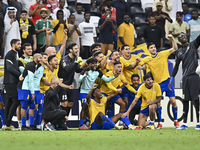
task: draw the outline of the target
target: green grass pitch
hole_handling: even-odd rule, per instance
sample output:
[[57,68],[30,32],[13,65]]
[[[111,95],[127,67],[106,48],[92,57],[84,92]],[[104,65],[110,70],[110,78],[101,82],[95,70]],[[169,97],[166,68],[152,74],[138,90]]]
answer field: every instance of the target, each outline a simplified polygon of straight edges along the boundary
[[123,131],[115,130],[111,130],[79,131],[76,129],[69,131],[57,131],[53,132],[47,131],[0,131],[0,150],[9,150],[13,149],[18,150],[41,150],[39,149],[45,150],[49,149],[56,150],[97,150],[200,150],[200,131],[194,130],[194,127],[191,127],[187,130],[178,131],[174,128],[164,128],[160,130],[142,130],[138,131],[134,130],[121,130]]

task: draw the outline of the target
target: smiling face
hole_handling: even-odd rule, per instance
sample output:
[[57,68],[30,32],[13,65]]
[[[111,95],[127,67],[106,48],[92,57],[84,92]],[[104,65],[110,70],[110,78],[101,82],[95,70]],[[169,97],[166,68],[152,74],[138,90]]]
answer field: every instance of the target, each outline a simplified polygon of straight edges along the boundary
[[94,97],[97,97],[95,98],[100,99],[104,96],[102,96],[102,93],[99,89],[95,89],[94,94],[93,93]]
[[57,69],[58,65],[58,60],[55,56],[54,59],[53,57],[49,63],[54,69]]
[[104,59],[104,56],[101,52],[99,55],[95,57],[99,63]]
[[40,14],[42,19],[45,19],[47,16],[47,12],[46,11],[42,11]]
[[146,85],[148,88],[152,87],[153,83],[153,81],[151,77],[148,78],[144,81]]
[[75,45],[75,47],[74,45],[72,49],[70,49],[70,51],[74,57],[78,56],[79,49],[77,45]]
[[111,59],[115,61],[116,63],[116,61],[120,61],[120,56],[118,51],[114,52],[113,53],[111,56]]
[[97,67],[97,63],[95,62],[89,64],[89,68],[94,71],[95,71]]
[[151,45],[150,44],[148,51],[149,51],[151,55],[156,55],[157,51],[155,44]]
[[134,87],[134,88],[138,88],[139,84],[139,78],[137,77],[133,77],[131,81]]
[[32,46],[25,46],[25,49],[23,51],[25,55],[30,56],[32,55]]
[[182,33],[180,34],[179,34],[178,38],[179,42],[181,42],[183,44],[187,42],[188,42],[188,38],[187,38],[186,34]]

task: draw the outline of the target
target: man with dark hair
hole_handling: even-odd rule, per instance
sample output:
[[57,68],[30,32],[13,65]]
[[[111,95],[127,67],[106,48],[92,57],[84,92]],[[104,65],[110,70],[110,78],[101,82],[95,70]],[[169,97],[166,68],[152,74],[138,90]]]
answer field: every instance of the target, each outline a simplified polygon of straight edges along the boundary
[[173,82],[173,79],[176,75],[181,61],[182,61],[182,73],[183,79],[182,77],[183,93],[183,126],[182,124],[180,128],[177,129],[182,130],[188,129],[187,122],[187,118],[189,107],[189,101],[193,101],[196,111],[197,124],[195,129],[200,131],[199,112],[199,100],[200,82],[199,75],[198,76],[197,73],[199,74],[199,68],[198,68],[196,73],[196,69],[198,65],[198,57],[197,50],[200,45],[200,35],[193,41],[189,43],[186,34],[182,33],[178,36],[179,43],[180,41],[182,45],[182,47],[177,51],[176,58],[176,62],[172,75],[169,85],[170,88]]
[[190,42],[194,41],[198,36],[199,34],[200,36],[200,20],[198,16],[198,11],[196,10],[192,10],[192,21],[191,19],[188,23],[190,30],[189,28],[190,37],[189,35],[190,39]]
[[[113,77],[115,73],[116,74],[119,76],[113,80],[112,81],[107,83],[105,82],[103,82],[102,87],[101,85],[100,89],[105,96],[106,96],[114,92],[122,93],[122,89],[124,86],[128,88],[131,92],[136,93],[136,90],[132,87],[130,85],[122,74],[122,64],[119,62],[115,62],[114,65],[114,71],[111,71],[107,72],[105,76],[109,77]],[[122,99],[119,94],[118,94],[109,100],[110,104],[113,105],[115,103],[119,105],[120,107],[120,113],[124,113],[125,112],[125,108],[126,104],[125,103]],[[109,118],[112,117],[112,113],[108,114]]]
[[79,94],[82,106],[82,109],[80,115],[80,125],[79,129],[82,130],[87,129],[87,126],[85,126],[84,122],[86,118],[87,103],[86,99],[87,95],[92,88],[93,84],[95,83],[96,79],[100,78],[106,82],[110,82],[111,81],[117,77],[117,74],[114,74],[114,76],[110,78],[106,77],[101,71],[97,69],[97,59],[95,58],[91,58],[87,60],[88,67],[87,71],[85,71],[84,75],[82,75],[80,76],[78,81],[81,83],[82,83],[80,87],[80,94]]
[[178,37],[180,34],[180,33],[184,33],[188,36],[186,37],[189,37],[189,28],[188,24],[184,21],[182,21],[183,15],[183,13],[179,11],[176,13],[176,21],[173,23],[172,24],[169,31],[169,34],[172,34],[174,37],[176,43],[177,43],[179,49],[181,47],[181,43],[179,42]]
[[[63,32],[65,28],[66,29],[68,30],[68,24],[64,18],[63,10],[58,10],[57,13],[57,19],[56,19],[52,21],[53,33],[54,33],[53,36],[53,45],[55,46],[57,53],[60,50],[63,40],[65,33]],[[65,51],[64,49],[63,56],[65,55]],[[68,36],[66,39],[67,41]],[[66,50],[66,45],[65,48]]]
[[161,27],[156,24],[156,20],[155,16],[150,16],[148,20],[149,22],[149,26],[145,28],[144,33],[144,42],[148,42],[147,43],[151,42],[155,43],[157,50],[159,53],[162,49],[163,45],[163,32]]
[[17,0],[8,0],[8,5],[12,7],[15,7],[17,9],[16,18],[18,21],[20,18],[20,17],[22,9],[22,4]]
[[62,110],[59,109],[59,106],[60,102],[58,96],[59,91],[63,89],[63,88],[67,88],[72,90],[75,87],[72,85],[69,86],[62,83],[63,80],[61,78],[60,80],[57,78],[52,78],[51,80],[50,87],[45,93],[44,101],[43,118],[45,122],[43,128],[44,131],[45,129],[45,128],[50,131],[61,130],[67,130],[67,127],[65,123],[68,119],[68,117],[66,111]]
[[75,17],[75,24],[79,25],[80,23],[84,21],[84,12],[82,10],[82,5],[79,3],[77,3],[75,7],[76,8],[76,12],[72,13]]
[[79,24],[80,32],[81,30],[80,43],[80,55],[83,59],[87,59],[91,56],[90,49],[91,45],[95,42],[96,42],[96,31],[95,27],[93,23],[90,23],[90,13],[87,13],[87,11],[84,15],[85,21]]
[[[159,102],[161,101],[161,97],[162,95],[160,86],[156,83],[154,83],[150,75],[149,74],[145,74],[143,78],[144,82],[139,88],[137,93],[134,99],[128,109],[127,112],[122,115],[122,117],[128,116],[133,108],[135,107],[138,102],[138,100],[142,97],[141,109],[140,112],[138,120],[138,127],[134,129],[139,130],[149,125],[151,129],[155,129],[154,121],[155,119],[155,112]],[[149,115],[150,119],[150,121],[146,121]]]
[[116,20],[117,26],[118,28],[123,22],[123,14],[127,13],[130,14],[130,7],[128,3],[126,2],[124,1],[126,0],[116,0],[114,1],[113,1],[112,5],[116,10],[116,14],[117,22]]
[[165,38],[166,40],[165,33],[165,23],[167,19],[171,24],[173,21],[168,14],[162,11],[163,6],[162,2],[157,2],[156,5],[157,11],[154,11],[149,14],[145,21],[148,21],[149,17],[153,15],[155,16],[156,20],[156,24],[162,28],[163,34],[163,46],[165,43]]
[[123,113],[119,113],[111,118],[106,117],[105,114],[105,110],[107,101],[108,101],[118,93],[116,92],[115,92],[107,96],[102,95],[101,91],[97,88],[97,84],[94,84],[92,89],[87,96],[87,102],[89,110],[90,117],[91,121],[90,125],[92,130],[102,129],[103,130],[108,130],[114,128],[118,130],[122,130],[123,128],[124,127],[117,126],[115,123],[120,120],[121,120],[128,126],[130,130],[133,130],[134,128],[127,117],[121,118],[122,114]]
[[117,47],[119,48],[125,44],[129,45],[130,48],[136,48],[137,46],[136,47],[135,36],[135,29],[133,24],[131,23],[130,22],[130,18],[128,14],[125,14],[121,17],[123,17],[123,22],[118,28],[118,34],[119,38],[118,39],[118,43]]
[[96,50],[101,51],[101,44],[99,43],[95,43],[91,45],[91,54],[92,52],[92,51]]
[[76,6],[78,2],[79,3],[81,4],[85,11],[86,12],[90,13],[91,9],[91,4],[92,6],[93,11],[95,8],[94,4],[94,0],[75,0],[75,4]]
[[[37,41],[36,36],[35,27],[32,21],[27,18],[27,12],[26,10],[22,10],[21,14],[20,18],[21,17],[19,20],[19,25],[20,33],[22,42],[22,46],[25,43],[30,43],[33,48],[33,50],[34,52],[37,48]],[[20,52],[19,50],[19,56],[20,58],[23,54],[23,48]]]
[[22,74],[18,71],[17,52],[21,49],[21,43],[19,39],[13,39],[12,38],[11,43],[12,50],[11,50],[6,54],[4,64],[4,83],[6,91],[7,99],[5,107],[5,125],[4,130],[11,130],[12,128],[11,124],[11,120],[19,104],[18,97],[17,88],[17,84],[19,80],[19,76]]
[[[141,108],[140,106],[142,102],[142,101],[141,97],[137,102],[135,106],[134,106],[130,112],[129,117],[129,121],[130,119],[131,124],[134,124],[135,115],[140,113],[140,108]],[[131,92],[125,87],[122,88],[122,93],[124,97],[128,98],[128,101],[126,103],[126,109],[127,111],[130,106],[136,95],[136,94]],[[141,85],[140,83],[139,85],[139,80],[140,78],[138,74],[134,74],[131,76],[131,80],[132,84],[130,84],[135,90],[139,90],[138,89]]]
[[116,32],[117,32],[116,22],[112,19],[111,18],[111,12],[109,9],[105,11],[106,18],[102,18],[99,20],[98,27],[100,32],[99,37],[99,41],[97,42],[101,43],[101,50],[104,55],[106,55],[108,50],[113,50],[114,45],[113,44],[114,40],[113,42],[113,31]]
[[[79,50],[78,45],[77,47],[76,43],[74,43],[68,46],[69,52],[69,54],[65,56],[61,59],[59,67],[58,76],[59,78],[63,78],[63,83],[67,85],[71,85],[73,83],[75,71],[76,73],[80,73],[82,70],[80,67],[79,63],[82,62],[81,56],[77,58],[77,57]],[[67,89],[63,89],[61,90],[60,90],[58,94],[59,94],[59,98],[61,103],[61,109],[66,111],[67,112],[67,116],[69,116],[70,111],[73,105],[73,90]]]
[[[148,56],[143,59],[142,60],[144,64],[147,64],[153,76],[154,81],[160,85],[162,93],[165,92],[166,92],[166,96],[168,96],[172,105],[172,110],[174,118],[174,125],[177,129],[179,127],[179,123],[177,119],[177,111],[178,109],[175,97],[175,93],[173,85],[171,90],[170,88],[169,90],[168,85],[171,81],[169,72],[168,68],[168,64],[167,60],[169,56],[170,55],[176,51],[178,50],[177,44],[176,43],[172,35],[168,35],[168,37],[172,42],[172,48],[171,48],[168,50],[162,51],[157,53],[157,50],[154,43],[149,43],[147,47],[148,47],[148,51],[150,52],[151,56]],[[157,129],[161,129],[162,127],[162,123],[161,125],[162,120],[161,115],[161,109],[160,105],[157,109],[158,113],[158,124]],[[138,69],[143,69],[144,65],[143,65]]]
[[[65,4],[65,0],[59,0],[59,7],[55,9],[54,10],[53,12],[55,16],[57,16],[57,12],[58,10],[62,10],[63,11],[63,15],[62,20],[66,22],[68,22],[68,19],[70,15],[70,11],[65,7],[64,8]],[[60,20],[58,17],[56,18]]]
[[189,19],[190,21],[192,17],[191,14],[188,13],[188,3],[182,3],[183,15],[183,16],[182,20],[188,23]]

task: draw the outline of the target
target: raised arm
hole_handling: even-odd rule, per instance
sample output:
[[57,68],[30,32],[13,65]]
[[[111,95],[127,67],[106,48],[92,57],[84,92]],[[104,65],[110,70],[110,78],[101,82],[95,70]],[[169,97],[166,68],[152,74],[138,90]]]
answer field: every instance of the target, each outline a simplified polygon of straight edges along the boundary
[[112,50],[108,50],[107,54],[101,62],[100,64],[101,68],[104,68],[106,66],[108,58],[109,58],[112,52],[110,51]]
[[60,50],[59,50],[61,55],[61,57],[63,53],[66,45],[66,38],[68,30],[69,29],[64,29],[64,34],[65,32],[64,36]]
[[88,94],[86,98],[87,100],[87,104],[89,104],[90,103],[93,90],[97,88],[98,86],[98,84],[94,84],[91,90]]
[[169,33],[168,37],[172,42],[172,47],[173,48],[169,49],[170,54],[171,54],[178,50],[178,48],[177,44],[174,39],[174,37],[170,34]]

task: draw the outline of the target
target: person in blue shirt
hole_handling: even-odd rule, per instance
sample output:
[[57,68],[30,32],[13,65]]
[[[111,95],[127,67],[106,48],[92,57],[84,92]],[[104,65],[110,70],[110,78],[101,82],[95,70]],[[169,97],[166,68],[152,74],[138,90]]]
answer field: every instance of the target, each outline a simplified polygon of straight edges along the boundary
[[[33,61],[28,63],[27,64],[23,72],[24,81],[23,81],[22,85],[22,89],[18,89],[18,100],[20,101],[21,107],[21,115],[22,125],[21,130],[34,130],[36,129],[34,125],[34,118],[35,120],[34,113],[35,105],[34,101],[35,99],[34,82],[34,74],[36,70],[37,70],[42,59],[42,55],[38,53],[35,53],[33,57]],[[26,125],[26,111],[28,107],[29,105],[29,112],[30,128],[27,128]]]
[[189,15],[188,8],[188,4],[186,3],[182,3],[183,15],[183,16],[182,20],[188,23],[189,19],[190,21],[192,17],[190,13]]
[[0,0],[0,19],[1,17],[4,21],[4,17],[6,13],[6,8],[7,10],[8,5],[2,2],[2,0]]
[[[140,107],[142,102],[141,99],[141,97],[137,102],[136,104],[131,111],[129,115],[129,120],[131,121],[131,125],[132,124],[138,125],[134,123],[135,115],[140,113]],[[128,100],[126,105],[126,109],[127,111],[130,106],[135,97],[136,94],[135,94],[130,91],[125,87],[122,88],[122,93],[124,96],[124,97],[128,98]],[[131,82],[132,82],[131,86],[136,90],[138,90],[138,88],[139,88],[141,84],[139,84],[140,78],[138,74],[133,74],[131,77]]]
[[97,70],[97,59],[93,58],[92,58],[88,60],[87,59],[87,63],[89,67],[87,70],[86,69],[84,75],[80,75],[79,80],[77,80],[81,83],[80,90],[80,94],[79,94],[82,106],[82,109],[80,115],[80,125],[79,130],[82,130],[87,129],[86,125],[84,123],[85,118],[86,120],[87,113],[86,113],[88,109],[87,106],[87,102],[86,98],[91,89],[92,89],[93,85],[98,77],[105,81],[105,82],[109,82],[115,79],[117,77],[116,73],[113,77],[107,77],[99,70]]

